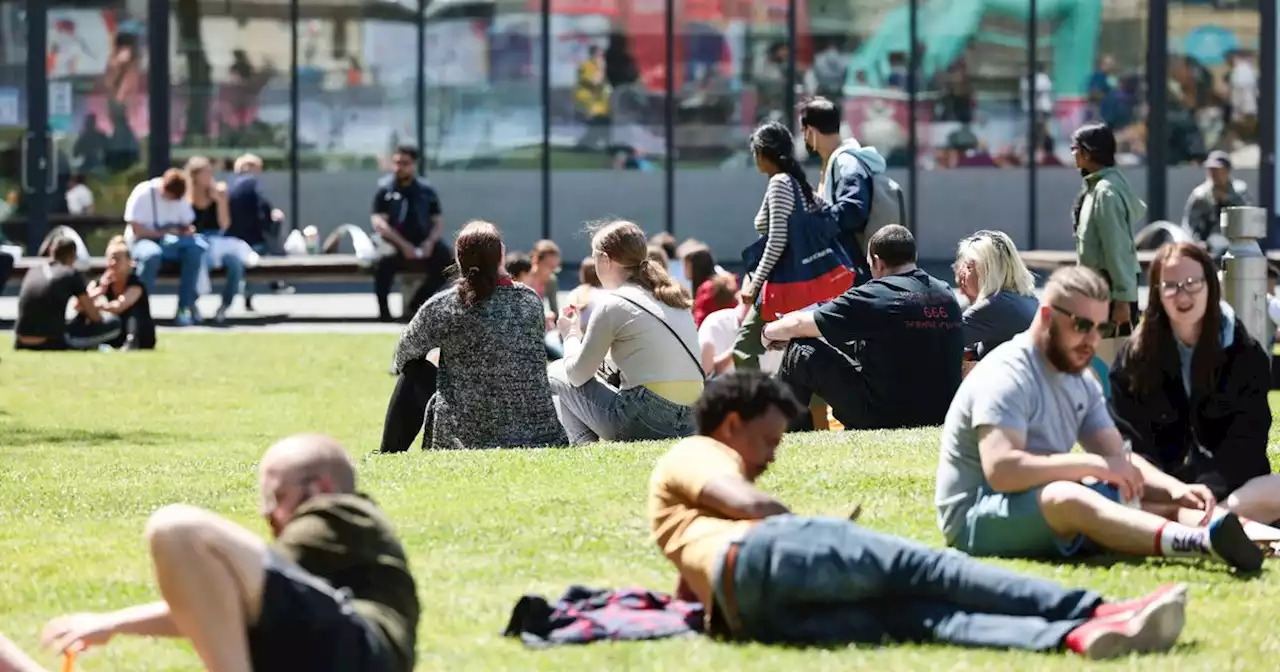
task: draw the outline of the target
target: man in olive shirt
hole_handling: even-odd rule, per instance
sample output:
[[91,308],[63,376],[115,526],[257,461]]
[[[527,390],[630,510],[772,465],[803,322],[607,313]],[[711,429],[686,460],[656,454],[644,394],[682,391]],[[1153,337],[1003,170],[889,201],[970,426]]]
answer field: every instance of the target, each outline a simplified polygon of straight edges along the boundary
[[355,469],[346,451],[331,437],[308,434],[289,437],[269,448],[260,465],[261,511],[277,540],[270,546],[251,532],[209,512],[189,506],[171,504],[152,515],[146,531],[162,601],[109,613],[69,615],[50,621],[43,634],[44,645],[58,652],[106,643],[115,634],[187,637],[209,671],[223,672],[274,670],[408,672],[414,668],[419,605],[405,554],[387,519],[373,502],[355,490]]
[[707,609],[710,633],[766,643],[821,645],[857,643],[882,644],[885,640],[937,642],[989,648],[1040,651],[1069,650],[1088,658],[1109,658],[1147,650],[1167,650],[1173,646],[1185,620],[1186,584],[1172,584],[1137,600],[1109,603],[1093,591],[1070,589],[864,528],[849,520],[792,515],[786,506],[753,484],[769,467],[788,425],[801,408],[784,384],[755,371],[719,377],[709,382],[694,408],[698,435],[682,440],[658,461],[649,484],[649,517],[655,540],[680,573],[677,598],[700,601]]

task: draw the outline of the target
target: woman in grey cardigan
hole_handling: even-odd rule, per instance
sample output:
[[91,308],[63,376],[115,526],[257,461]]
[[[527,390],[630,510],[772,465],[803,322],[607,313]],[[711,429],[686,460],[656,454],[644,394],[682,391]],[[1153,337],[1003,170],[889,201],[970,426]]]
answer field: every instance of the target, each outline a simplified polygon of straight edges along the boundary
[[[543,303],[534,290],[512,282],[502,269],[505,250],[498,228],[489,222],[475,221],[465,225],[455,242],[459,279],[455,286],[433,296],[420,308],[400,338],[393,369],[400,375],[388,408],[381,452],[406,451],[421,428],[425,432],[423,444],[435,449],[567,445],[566,435],[556,416],[547,375],[544,342],[545,319]],[[425,359],[429,351],[440,348],[438,368]]]

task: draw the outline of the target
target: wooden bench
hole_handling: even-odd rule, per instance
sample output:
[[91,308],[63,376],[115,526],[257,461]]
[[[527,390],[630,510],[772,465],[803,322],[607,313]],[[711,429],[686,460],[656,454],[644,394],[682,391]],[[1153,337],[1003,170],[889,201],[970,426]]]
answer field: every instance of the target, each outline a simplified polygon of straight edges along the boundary
[[[323,254],[308,256],[276,257],[261,257],[257,265],[246,269],[246,279],[253,281],[281,281],[291,284],[310,283],[347,282],[369,273],[369,263],[349,254]],[[36,268],[46,260],[38,257],[23,257],[15,262],[13,277],[18,283],[29,269]],[[161,284],[176,284],[179,270],[176,264],[164,263],[161,268],[159,280]],[[80,263],[81,268],[92,277],[101,274],[106,269],[106,260],[102,257],[93,257],[87,264]],[[210,274],[214,279],[224,276],[224,269],[215,269]]]
[[[288,256],[260,256],[257,264],[245,268],[245,279],[252,281],[279,281],[290,284],[315,283],[338,283],[349,282],[370,272],[371,262],[367,258],[374,244],[367,234],[354,225],[347,224],[339,227],[323,242],[323,254]],[[56,236],[70,238],[77,246],[79,260],[77,266],[93,277],[106,270],[106,257],[90,257],[83,240],[73,228],[63,225],[54,227],[41,245],[41,256],[19,258],[15,263],[13,276],[19,283],[28,270],[41,264],[47,247]],[[162,264],[158,281],[161,285],[175,285],[179,276],[178,264],[167,262]],[[365,255],[334,253],[338,248],[339,242],[344,237],[350,240],[356,250],[365,250]],[[404,291],[412,292],[418,279],[414,273],[399,274]],[[225,269],[211,269],[210,276],[215,279],[225,276]]]

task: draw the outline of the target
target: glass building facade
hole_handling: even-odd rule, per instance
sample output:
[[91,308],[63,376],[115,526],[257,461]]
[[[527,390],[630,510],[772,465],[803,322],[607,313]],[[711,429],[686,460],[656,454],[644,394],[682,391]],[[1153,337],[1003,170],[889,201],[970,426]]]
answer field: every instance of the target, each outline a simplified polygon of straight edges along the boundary
[[966,229],[1003,227],[1025,248],[1063,248],[1071,239],[1065,213],[1079,184],[1068,147],[1071,130],[1088,120],[1107,121],[1118,133],[1121,163],[1144,189],[1153,219],[1181,219],[1181,203],[1202,174],[1196,165],[1211,149],[1229,152],[1255,203],[1274,205],[1275,3],[1252,0],[147,0],[0,0],[0,188],[32,223],[56,219],[69,176],[85,176],[101,215],[119,217],[132,184],[197,155],[226,167],[243,152],[264,158],[271,195],[296,224],[366,223],[373,181],[399,143],[421,145],[423,169],[442,192],[448,214],[497,220],[519,243],[578,231],[583,221],[608,214],[637,218],[647,229],[737,245],[763,193],[746,142],[752,127],[770,118],[794,125],[796,103],[816,94],[840,104],[849,133],[880,150],[909,196],[911,219],[926,255],[942,258]]

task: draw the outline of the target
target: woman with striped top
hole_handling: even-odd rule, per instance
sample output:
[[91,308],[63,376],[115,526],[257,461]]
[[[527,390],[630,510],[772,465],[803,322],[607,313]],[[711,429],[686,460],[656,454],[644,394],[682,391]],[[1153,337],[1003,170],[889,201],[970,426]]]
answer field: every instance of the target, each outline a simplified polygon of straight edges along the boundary
[[755,304],[756,297],[786,248],[788,239],[789,221],[796,207],[794,185],[798,185],[805,201],[802,207],[811,212],[819,210],[821,206],[810,185],[802,167],[796,159],[793,136],[787,128],[779,122],[773,121],[763,124],[755,130],[750,141],[757,169],[769,177],[768,186],[761,206],[754,220],[754,227],[758,233],[767,237],[765,251],[756,269],[745,277],[739,298],[743,308],[748,311],[742,322],[734,348],[736,369],[759,369],[759,357],[765,352],[761,340],[761,332],[768,316],[761,316]]

